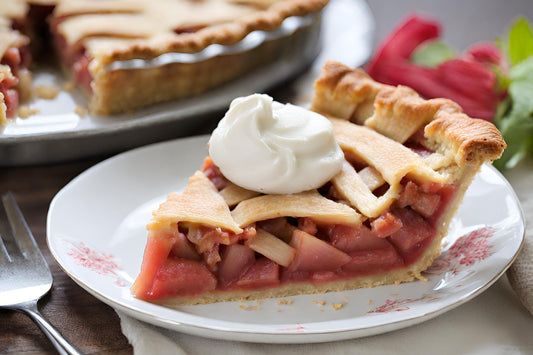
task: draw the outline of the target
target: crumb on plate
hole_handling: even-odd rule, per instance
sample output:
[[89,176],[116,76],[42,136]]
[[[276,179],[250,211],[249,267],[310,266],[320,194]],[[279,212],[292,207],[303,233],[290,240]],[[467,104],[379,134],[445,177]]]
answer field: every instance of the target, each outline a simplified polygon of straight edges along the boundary
[[75,111],[74,111],[78,116],[83,117],[87,114],[87,109],[83,107],[79,106],[76,106]]
[[49,100],[53,99],[58,95],[60,90],[56,86],[46,85],[38,85],[33,88],[33,90],[35,94],[38,98],[43,99]]
[[243,310],[250,311],[258,310],[260,308],[257,306],[253,306],[239,305],[239,308]]
[[344,303],[332,303],[331,305],[334,310],[338,310],[344,307]]
[[282,299],[278,301],[278,305],[292,305],[293,303],[293,301],[291,300]]
[[25,105],[21,105],[18,109],[18,116],[21,118],[27,118],[31,116],[40,112],[39,110],[34,108],[30,108],[30,107]]
[[63,83],[62,89],[63,91],[70,92],[74,89],[75,85],[74,82],[70,81]]

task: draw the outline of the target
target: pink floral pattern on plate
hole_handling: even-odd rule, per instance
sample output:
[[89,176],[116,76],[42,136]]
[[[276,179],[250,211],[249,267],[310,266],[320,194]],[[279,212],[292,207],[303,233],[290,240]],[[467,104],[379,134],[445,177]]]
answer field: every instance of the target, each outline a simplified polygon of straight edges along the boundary
[[92,249],[82,242],[75,243],[71,242],[70,251],[66,254],[74,259],[77,264],[101,275],[107,276],[115,278],[114,285],[121,287],[125,287],[126,283],[119,273],[122,270],[114,260],[114,255],[109,254]]
[[302,324],[297,323],[295,327],[283,328],[277,330],[277,331],[282,332],[291,332],[295,331],[298,332],[302,332],[306,330],[307,329],[306,327],[301,325]]
[[[493,227],[485,227],[473,231],[457,239],[454,244],[440,255],[434,262],[430,268],[424,272],[431,275],[440,275],[445,273],[452,276],[456,275],[480,261],[485,260],[493,254],[493,247],[489,242],[495,231]],[[384,304],[373,308],[366,314],[395,312],[409,310],[409,305],[415,303],[421,302],[426,303],[439,300],[438,293],[428,293],[419,298],[387,299]]]
[[424,272],[432,275],[440,275],[446,272],[455,275],[466,268],[473,265],[478,262],[486,259],[493,254],[493,246],[489,243],[489,239],[494,235],[495,230],[491,227],[485,227],[473,231],[461,237],[448,249],[441,254],[434,262],[430,268]]
[[427,303],[440,299],[432,294],[426,294],[421,297],[417,298],[413,298],[399,299],[395,300],[387,299],[384,304],[374,308],[367,312],[367,314],[376,313],[386,313],[390,312],[395,311],[395,312],[408,310],[411,308],[407,305],[412,303],[419,302]]

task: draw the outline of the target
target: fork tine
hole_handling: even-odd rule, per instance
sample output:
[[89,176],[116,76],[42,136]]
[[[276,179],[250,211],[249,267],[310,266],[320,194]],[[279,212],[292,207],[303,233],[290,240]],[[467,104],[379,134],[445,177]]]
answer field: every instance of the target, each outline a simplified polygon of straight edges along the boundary
[[[10,258],[6,248],[3,241],[2,236],[3,235],[1,231],[0,232],[0,265],[5,265],[11,262],[11,258]],[[1,225],[0,227],[1,229]]]
[[2,247],[3,251],[2,261],[7,262],[11,261],[14,255],[20,255],[20,250],[17,245],[14,239],[14,235],[11,227],[5,206],[4,200],[5,194],[2,198],[2,204],[0,210],[0,239],[2,243]]
[[[15,246],[18,250],[18,254],[22,253],[25,258],[27,258],[35,254],[42,255],[29,229],[11,192],[7,192],[2,197],[2,201],[9,223],[7,227],[11,226],[11,230],[7,231],[6,239],[11,240],[6,244],[15,243]],[[17,254],[12,254],[12,251],[7,248],[12,258],[17,256]],[[16,242],[13,235],[17,235]],[[13,246],[9,247],[13,249]]]

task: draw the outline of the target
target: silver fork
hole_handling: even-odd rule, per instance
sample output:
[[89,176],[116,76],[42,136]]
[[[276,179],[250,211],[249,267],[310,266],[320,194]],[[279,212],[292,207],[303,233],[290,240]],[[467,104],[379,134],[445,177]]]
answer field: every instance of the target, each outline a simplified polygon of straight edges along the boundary
[[38,300],[51,290],[53,280],[50,270],[36,243],[12,194],[8,192],[2,196],[2,202],[0,206],[0,309],[10,309],[26,313],[39,327],[51,341],[60,354],[80,354],[40,313],[37,306]]

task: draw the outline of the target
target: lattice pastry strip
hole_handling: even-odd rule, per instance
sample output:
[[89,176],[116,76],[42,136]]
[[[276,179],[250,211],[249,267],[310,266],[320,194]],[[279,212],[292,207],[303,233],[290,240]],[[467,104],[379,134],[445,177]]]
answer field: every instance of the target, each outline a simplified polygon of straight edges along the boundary
[[385,181],[379,172],[374,168],[370,166],[367,166],[359,171],[358,174],[368,188],[372,191],[374,191],[385,183]]
[[309,217],[318,222],[333,224],[337,224],[359,225],[363,221],[363,217],[351,208],[343,204],[335,202],[324,197],[315,190],[296,194],[286,195],[262,195],[239,203],[231,213],[235,221],[239,226],[244,227],[249,225],[254,222],[281,217]]
[[212,25],[218,23],[227,22],[253,12],[253,7],[243,6],[222,1],[209,0],[200,2],[178,1],[160,1],[156,2],[136,1],[128,1],[127,7],[120,2],[92,1],[76,1],[61,3],[55,10],[55,16],[68,15],[70,16],[59,24],[58,29],[70,45],[85,38],[97,36],[110,36],[130,38],[148,38],[164,33],[172,33],[180,27],[184,27]]
[[230,182],[228,182],[228,185],[219,191],[220,195],[224,198],[225,202],[231,207],[236,205],[242,201],[252,198],[260,194],[254,191],[248,190]]
[[331,182],[342,196],[354,207],[364,215],[371,218],[377,217],[385,211],[399,195],[401,188],[400,183],[390,187],[385,194],[379,197],[374,195],[363,179],[349,163],[345,161],[341,172],[334,177]]
[[344,120],[336,119],[331,119],[334,128],[336,139],[343,150],[365,162],[379,171],[385,181],[391,186],[399,184],[402,178],[408,174],[423,177],[430,180],[438,182],[446,182],[446,177],[439,174],[425,164],[421,157],[408,148],[399,143],[384,136],[366,127],[353,124]]
[[190,222],[218,228],[226,229],[235,233],[241,233],[242,229],[238,226],[232,218],[229,208],[211,181],[201,172],[197,171],[190,179],[187,187],[182,194],[171,193],[167,199],[153,214],[152,222],[148,225],[148,229],[155,229],[168,227],[172,224],[182,222]]

